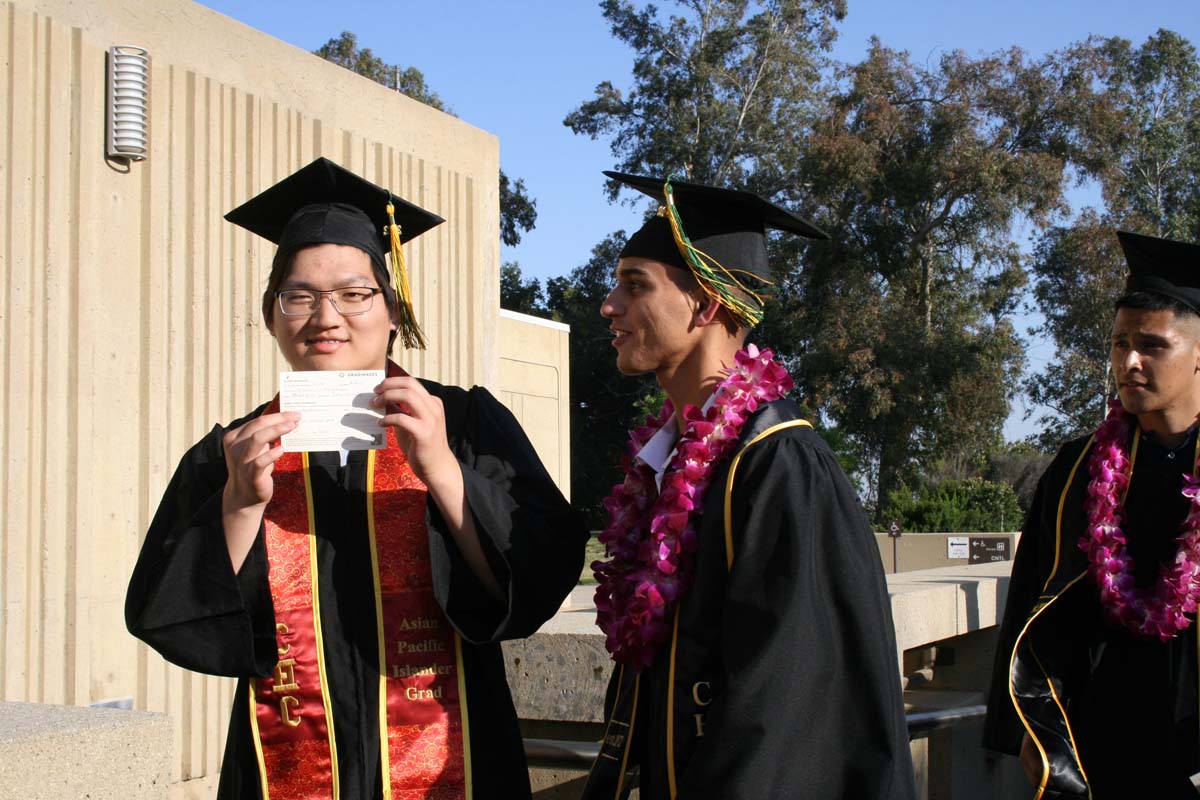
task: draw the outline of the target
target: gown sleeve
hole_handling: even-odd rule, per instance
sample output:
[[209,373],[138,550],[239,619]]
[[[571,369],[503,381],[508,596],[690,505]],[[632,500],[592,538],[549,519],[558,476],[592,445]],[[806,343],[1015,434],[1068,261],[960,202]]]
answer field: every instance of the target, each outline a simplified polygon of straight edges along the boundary
[[226,676],[269,675],[276,662],[274,614],[269,588],[266,553],[261,529],[239,573],[234,573],[226,547],[221,514],[221,497],[227,475],[221,438],[227,429],[217,426],[183,456],[163,496],[147,534],[133,572],[126,597],[125,614],[127,629],[172,663],[193,671]]
[[1024,524],[1010,574],[1004,613],[999,629],[988,699],[988,710],[984,725],[983,744],[986,748],[1018,756],[1025,729],[1014,708],[1010,694],[1010,662],[1015,644],[1042,592],[1053,566],[1055,540],[1057,536],[1057,505],[1066,478],[1063,473],[1078,454],[1078,448],[1064,448],[1042,476]]
[[552,480],[512,413],[484,388],[474,387],[470,391],[426,383],[426,387],[444,401],[448,436],[463,473],[467,500],[483,550],[505,597],[505,603],[493,597],[470,569],[431,501],[430,547],[435,596],[449,619],[466,640],[480,644],[531,635],[555,613],[580,576],[588,532],[581,516],[571,508]]
[[730,516],[734,553],[720,626],[722,658],[727,675],[726,689],[708,708],[704,734],[680,778],[678,800],[709,797],[882,798],[908,800],[915,796],[890,605],[877,545],[855,493],[829,450],[814,432],[795,430],[774,435],[745,450],[733,487]]

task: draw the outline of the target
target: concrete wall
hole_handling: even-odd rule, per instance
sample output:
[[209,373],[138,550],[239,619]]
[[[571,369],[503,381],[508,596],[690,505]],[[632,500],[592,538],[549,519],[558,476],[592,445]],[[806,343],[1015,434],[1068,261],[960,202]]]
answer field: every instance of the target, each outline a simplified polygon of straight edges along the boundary
[[[495,137],[186,0],[0,0],[0,700],[76,705],[132,696],[136,708],[169,712],[173,723],[172,778],[176,781],[214,773],[220,755],[232,684],[171,668],[124,632],[122,600],[133,561],[162,490],[182,452],[217,420],[230,420],[272,397],[281,362],[259,319],[259,301],[272,253],[271,246],[222,220],[223,213],[318,155],[326,155],[449,220],[407,247],[417,309],[433,344],[429,352],[400,357],[414,373],[447,382],[488,385],[499,394],[498,319],[498,144]],[[150,158],[126,166],[105,161],[105,50],[113,44],[142,45],[151,55]]]
[[[966,542],[967,550],[979,554],[982,549],[976,542],[985,544],[990,551],[981,561],[1012,560],[1020,535],[1020,531],[1005,533],[905,533],[893,540],[887,533],[876,533],[876,539],[885,572],[889,574],[967,565],[982,562],[971,557],[949,557],[951,540]],[[1000,557],[1007,554],[1007,559]]]
[[569,326],[540,318],[501,309],[500,316],[500,354],[499,375],[500,397],[521,423],[547,469],[565,495],[569,498],[570,485],[569,364]]

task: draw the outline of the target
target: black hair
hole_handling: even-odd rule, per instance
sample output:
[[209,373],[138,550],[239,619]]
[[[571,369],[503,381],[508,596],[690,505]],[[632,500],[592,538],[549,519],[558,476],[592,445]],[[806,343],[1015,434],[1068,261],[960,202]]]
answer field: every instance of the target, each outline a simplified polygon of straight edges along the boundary
[[1192,317],[1200,319],[1200,312],[1178,300],[1156,292],[1148,291],[1133,291],[1125,294],[1118,298],[1114,305],[1115,310],[1126,309],[1147,310],[1151,311],[1164,310],[1171,310],[1177,318],[1183,318]]

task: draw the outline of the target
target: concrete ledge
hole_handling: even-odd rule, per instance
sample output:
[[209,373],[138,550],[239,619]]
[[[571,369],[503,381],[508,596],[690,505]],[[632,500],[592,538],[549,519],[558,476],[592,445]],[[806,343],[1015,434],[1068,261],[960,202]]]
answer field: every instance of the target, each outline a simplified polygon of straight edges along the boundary
[[898,649],[904,651],[995,626],[1000,622],[1006,598],[1011,561],[946,567],[887,576]]
[[111,709],[8,702],[0,704],[0,796],[28,800],[61,800],[69,798],[136,800],[160,800],[166,796],[169,777],[172,731],[169,719],[165,714]]
[[604,647],[604,638],[595,624],[595,609],[592,602],[593,586],[578,588],[571,594],[569,607],[562,609],[531,638],[504,643],[506,670],[518,716],[522,720],[602,723],[604,698],[613,663]]

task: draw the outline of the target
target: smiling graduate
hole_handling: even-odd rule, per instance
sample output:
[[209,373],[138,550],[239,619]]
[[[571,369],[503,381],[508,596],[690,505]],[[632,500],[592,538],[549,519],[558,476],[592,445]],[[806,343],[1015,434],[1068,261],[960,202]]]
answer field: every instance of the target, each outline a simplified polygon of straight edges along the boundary
[[447,386],[409,376],[387,357],[395,339],[412,349],[425,345],[412,305],[401,245],[443,220],[321,157],[230,213],[227,219],[278,244],[262,303],[263,319],[293,370],[387,370],[372,402],[386,414],[387,449],[349,452],[284,453],[276,441],[297,424],[297,415],[279,412],[278,398],[211,432],[184,455],[152,521],[130,583],[125,609],[128,628],[173,663],[202,673],[239,677],[217,798],[529,798],[530,789],[521,739],[498,642],[531,634],[556,611],[581,571],[586,529],[551,480],[514,417],[485,389]]
[[615,266],[615,286],[599,310],[611,325],[617,367],[625,374],[653,373],[670,400],[656,418],[632,432],[624,479],[607,501],[606,558],[596,564],[598,621],[615,664],[606,702],[606,735],[582,796],[587,800],[613,800],[627,796],[636,780],[642,800],[699,800],[703,798],[910,800],[914,788],[889,600],[877,546],[864,511],[834,455],[791,399],[792,380],[771,352],[746,341],[760,319],[770,278],[766,241],[767,228],[811,238],[826,238],[819,228],[751,193],[679,181],[606,173],[658,201],[660,212],[630,238]]

